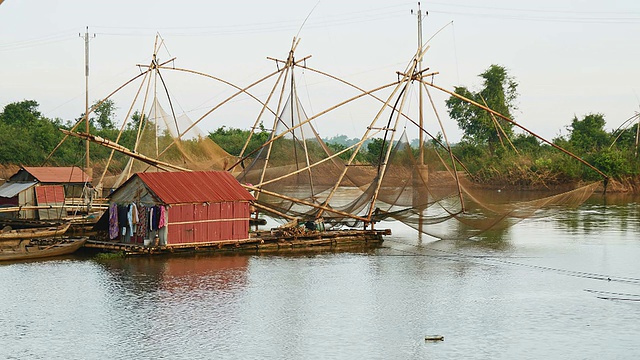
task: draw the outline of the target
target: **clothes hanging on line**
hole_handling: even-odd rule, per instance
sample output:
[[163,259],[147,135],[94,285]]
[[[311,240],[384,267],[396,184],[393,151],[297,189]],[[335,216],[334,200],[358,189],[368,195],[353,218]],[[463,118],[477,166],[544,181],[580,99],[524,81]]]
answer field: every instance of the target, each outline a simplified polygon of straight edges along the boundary
[[147,214],[148,211],[146,207],[142,206],[140,206],[140,210],[138,214],[138,221],[136,225],[136,235],[142,238],[146,238],[147,232],[148,227]]
[[118,218],[118,211],[117,204],[113,203],[109,206],[109,229],[108,227],[109,239],[113,240],[117,238],[119,233]]
[[109,235],[110,239],[123,238],[127,236],[135,241],[147,238],[149,231],[156,231],[168,225],[166,219],[167,214],[166,207],[162,205],[147,206],[133,202],[128,204],[120,204],[112,203],[109,207]]
[[159,214],[158,227],[159,229],[164,227],[166,224],[166,211],[164,206],[158,206],[159,210]]

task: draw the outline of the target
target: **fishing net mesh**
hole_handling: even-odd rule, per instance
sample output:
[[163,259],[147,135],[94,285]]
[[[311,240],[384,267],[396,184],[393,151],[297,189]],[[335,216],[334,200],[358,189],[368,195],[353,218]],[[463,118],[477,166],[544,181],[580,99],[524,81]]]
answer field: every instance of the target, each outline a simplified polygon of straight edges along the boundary
[[[198,128],[186,114],[175,116],[165,111],[156,98],[151,106],[140,126],[138,145],[133,149],[136,153],[190,170],[224,170],[231,164],[235,162],[237,158],[229,154]],[[138,172],[157,171],[157,169],[139,160],[131,159],[118,182],[122,183],[131,174]]]
[[[502,200],[500,192],[481,188],[471,180],[460,164],[444,149],[433,143],[425,144],[422,162],[415,148],[411,146],[405,131],[400,135],[389,152],[388,161],[377,164],[349,162],[334,155],[319,136],[295,96],[290,97],[276,119],[270,141],[253,156],[245,161],[246,165],[238,176],[238,180],[282,196],[257,194],[258,202],[267,207],[306,221],[320,218],[328,225],[363,226],[362,219],[371,215],[372,222],[399,221],[424,233],[440,239],[460,239],[483,235],[488,231],[501,231],[523,219],[548,216],[568,205],[580,205],[594,192],[599,183],[593,183],[568,191],[541,194],[531,192],[523,193],[523,198],[514,202],[512,198]],[[317,205],[316,207],[304,204],[297,200]]]
[[[589,184],[567,191],[541,194],[530,192],[517,201],[501,197],[500,191],[481,188],[470,178],[465,169],[448,151],[446,147],[436,141],[425,142],[422,156],[411,146],[405,131],[398,135],[391,121],[397,109],[390,110],[389,123],[382,127],[385,140],[393,140],[391,148],[383,147],[378,161],[360,160],[353,154],[369,138],[365,135],[359,144],[343,154],[335,154],[324,142],[302,107],[295,90],[291,90],[273,120],[269,140],[258,150],[249,154],[238,163],[239,159],[229,154],[198,129],[186,115],[177,117],[163,109],[156,99],[144,117],[135,152],[191,170],[224,170],[235,164],[239,164],[232,170],[240,183],[256,186],[265,192],[255,192],[258,204],[274,211],[270,214],[278,219],[278,212],[303,220],[321,220],[328,226],[363,226],[367,222],[399,221],[424,233],[440,239],[457,239],[481,236],[488,232],[501,231],[521,220],[549,215],[566,206],[582,204],[595,190],[600,183]],[[139,171],[155,171],[148,165],[133,159],[123,173],[123,177]]]

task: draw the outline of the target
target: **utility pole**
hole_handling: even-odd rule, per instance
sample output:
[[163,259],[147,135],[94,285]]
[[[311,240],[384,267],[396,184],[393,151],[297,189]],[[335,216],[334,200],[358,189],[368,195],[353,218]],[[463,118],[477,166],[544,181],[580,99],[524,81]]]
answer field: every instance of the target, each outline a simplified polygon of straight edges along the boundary
[[[422,72],[422,57],[418,59],[417,73],[420,79],[419,88],[419,154],[419,164],[424,166],[424,145],[423,143],[424,139],[423,128],[424,130],[423,111],[423,95]],[[422,43],[422,25],[423,15],[421,9],[421,4],[422,3],[418,2],[418,9],[417,13],[418,25],[418,37],[417,35],[418,42],[418,50],[417,54],[421,53],[423,44]]]
[[[85,35],[79,34],[79,36],[84,39],[85,45],[85,130],[88,135],[90,131],[89,122],[89,113],[88,115],[89,107],[89,42],[90,38],[87,25]],[[85,171],[90,178],[92,175],[92,171],[90,167],[89,140],[85,140]],[[96,37],[94,33],[92,37]]]
[[[422,63],[423,44],[422,35],[422,20],[427,14],[423,15],[420,2],[418,2],[418,8],[417,13],[418,27],[416,60],[417,62],[413,80],[418,80],[419,92],[419,159],[418,164],[414,170],[413,177],[413,206],[419,210],[418,232],[419,236],[418,240],[422,242],[423,226],[423,213],[425,209],[426,200],[428,196],[425,190],[426,184],[425,182],[428,177],[427,168],[424,163],[424,131],[423,96],[422,70],[423,72]],[[412,9],[411,13],[414,13]]]

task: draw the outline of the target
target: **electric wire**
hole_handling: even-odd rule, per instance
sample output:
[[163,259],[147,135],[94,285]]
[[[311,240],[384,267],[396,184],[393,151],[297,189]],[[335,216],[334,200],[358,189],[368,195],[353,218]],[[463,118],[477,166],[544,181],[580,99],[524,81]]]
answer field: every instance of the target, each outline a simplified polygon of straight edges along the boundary
[[19,50],[53,44],[65,41],[75,40],[77,32],[70,30],[66,30],[53,34],[49,34],[42,36],[21,40],[3,43],[0,43],[0,52],[4,52],[8,51]]
[[[633,14],[632,12],[624,11],[626,12],[608,11],[595,11],[573,10],[565,10],[522,8],[495,7],[489,6],[468,5],[436,2],[429,2],[430,5],[437,5],[455,7],[469,9],[476,9],[491,10],[506,11],[525,12],[548,13],[575,14],[583,14],[594,15],[598,14],[619,15],[626,15]],[[636,14],[640,15],[640,13],[634,13]]]
[[456,11],[442,11],[434,10],[430,12],[451,15],[457,15],[482,18],[487,19],[500,19],[507,20],[530,21],[547,22],[570,23],[603,24],[621,25],[622,24],[636,24],[640,23],[640,17],[606,17],[551,17],[511,14],[479,13],[471,13]]
[[[448,4],[435,2],[429,4],[437,7],[428,11],[434,13],[497,19],[577,23],[624,24],[635,24],[640,23],[640,13],[634,12],[579,11],[569,10],[535,9],[526,9]],[[238,24],[207,26],[183,26],[179,27],[163,26],[160,30],[167,31],[173,36],[202,36],[256,34],[300,30],[300,20],[294,19],[250,24]],[[310,17],[305,20],[304,26],[309,29],[348,25],[394,18],[404,16],[406,4],[400,4],[391,6],[360,10],[356,13],[339,14]],[[77,33],[71,29],[57,33],[29,39],[5,43],[0,43],[0,52],[18,50],[72,40]],[[105,32],[96,32],[96,34],[111,36],[145,36],[149,34],[139,32],[150,30],[157,34],[159,27],[105,26],[98,25],[91,28],[108,30]],[[473,9],[487,10],[489,12],[478,12]],[[123,30],[115,32],[109,30]]]

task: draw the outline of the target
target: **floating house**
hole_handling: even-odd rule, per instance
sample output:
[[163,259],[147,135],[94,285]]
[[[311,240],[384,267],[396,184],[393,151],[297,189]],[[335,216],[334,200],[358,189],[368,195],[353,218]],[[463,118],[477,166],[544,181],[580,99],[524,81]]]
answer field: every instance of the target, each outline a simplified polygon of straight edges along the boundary
[[[10,177],[8,181],[0,186],[0,206],[4,207],[17,208],[13,215],[25,219],[38,219],[43,220],[66,218],[65,201],[72,198],[80,198],[93,192],[85,191],[91,187],[91,179],[80,167],[21,167],[19,171]],[[12,214],[8,212],[4,214]]]
[[109,210],[104,216],[108,216],[108,236],[110,241],[121,243],[144,243],[145,245],[171,247],[190,247],[224,241],[235,240],[245,240],[249,238],[250,205],[255,199],[230,173],[222,171],[200,171],[198,172],[158,172],[136,173],[117,189],[109,195]]

